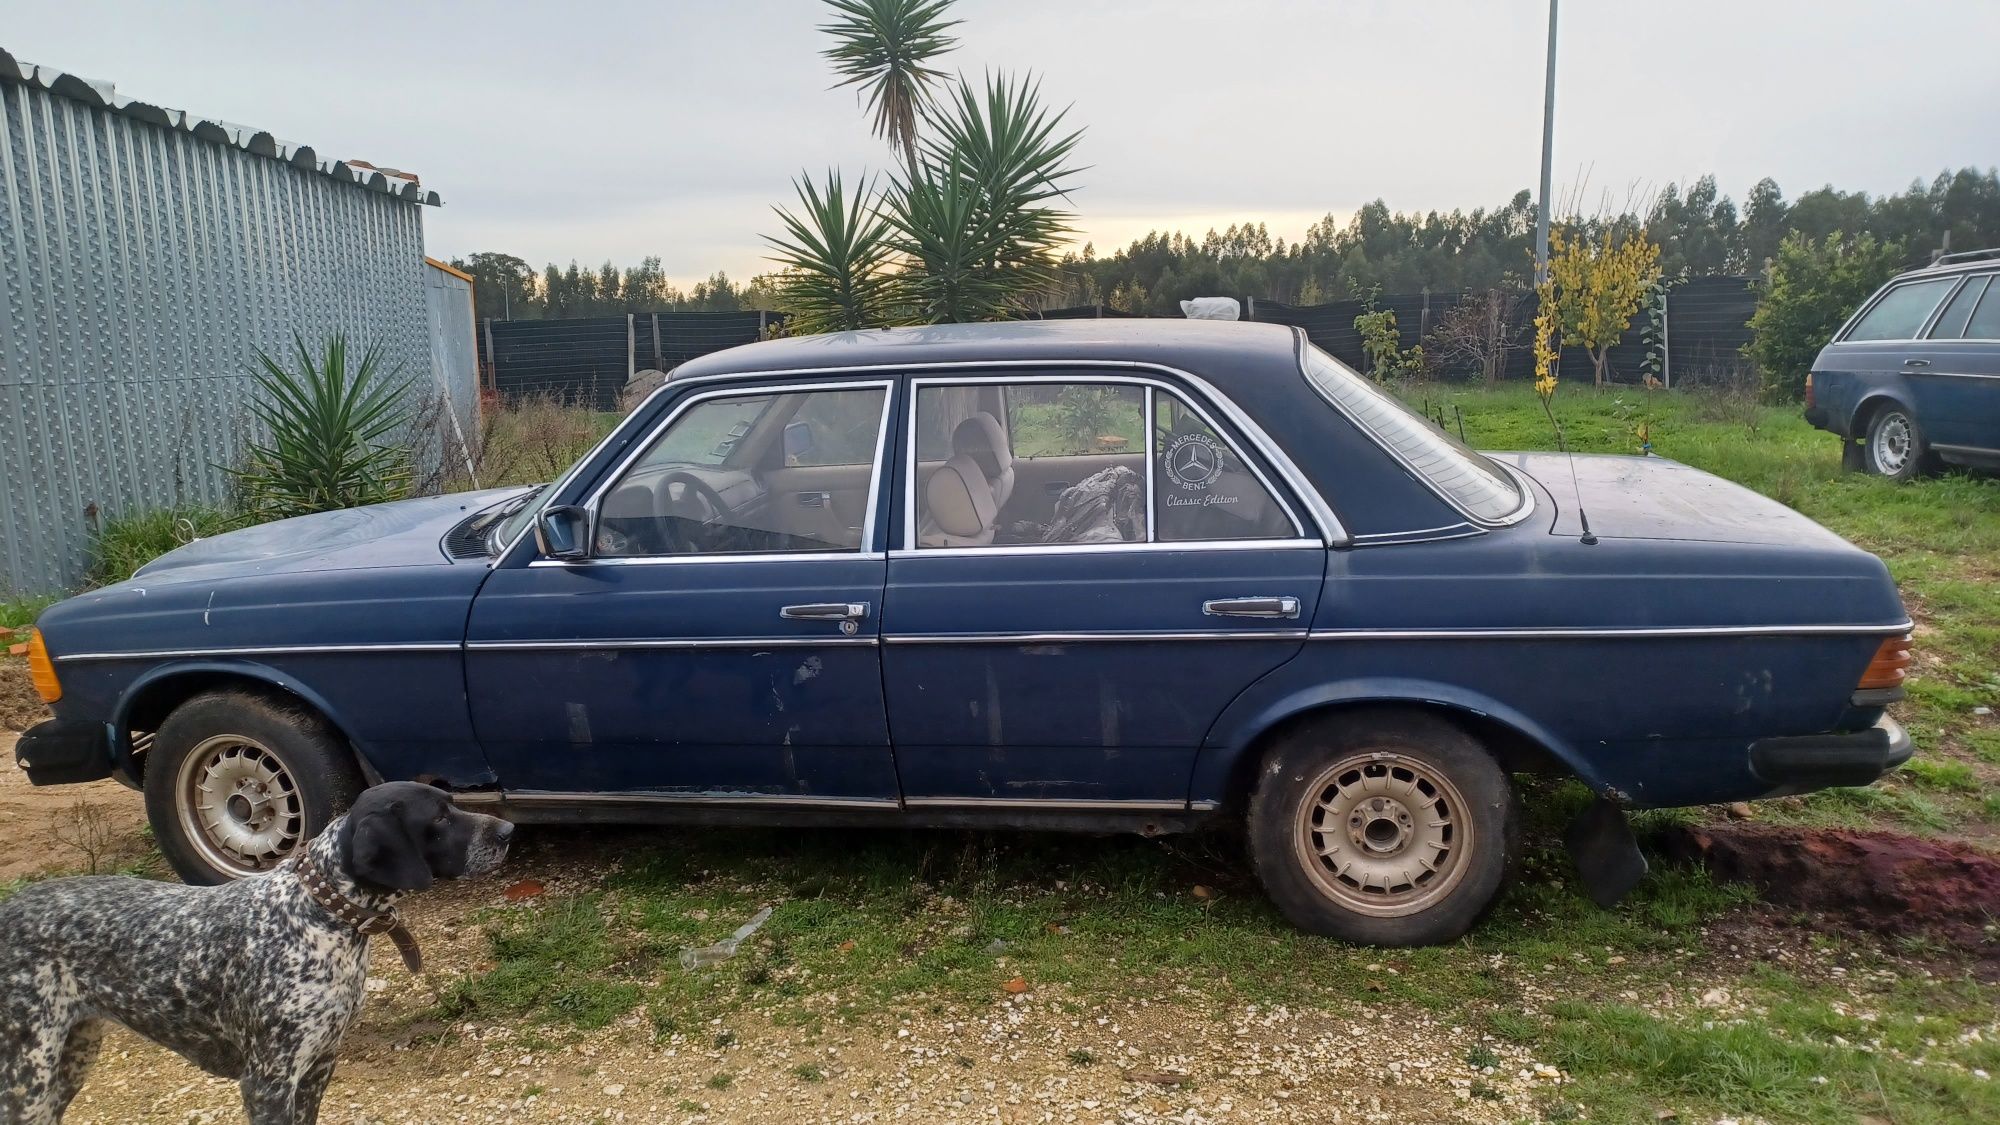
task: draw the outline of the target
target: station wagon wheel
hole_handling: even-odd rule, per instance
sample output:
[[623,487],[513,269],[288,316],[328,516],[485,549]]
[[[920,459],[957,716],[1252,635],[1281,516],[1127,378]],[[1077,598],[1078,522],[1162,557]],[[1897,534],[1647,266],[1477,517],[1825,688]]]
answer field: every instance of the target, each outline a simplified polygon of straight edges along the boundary
[[1295,728],[1271,748],[1250,801],[1248,831],[1252,860],[1268,894],[1292,922],[1309,931],[1360,943],[1403,946],[1447,942],[1463,934],[1494,901],[1510,866],[1516,835],[1515,800],[1506,776],[1485,748],[1454,723],[1420,711],[1370,710],[1334,713]]
[[1928,457],[1928,446],[1920,426],[1911,412],[1900,404],[1892,403],[1881,408],[1870,419],[1864,456],[1867,469],[1873,474],[1897,481],[1907,481],[1921,474]]
[[159,847],[175,871],[190,883],[216,884],[270,869],[292,854],[338,816],[361,790],[361,778],[351,751],[316,715],[249,692],[224,691],[199,695],[176,708],[161,726],[143,765],[148,815]]

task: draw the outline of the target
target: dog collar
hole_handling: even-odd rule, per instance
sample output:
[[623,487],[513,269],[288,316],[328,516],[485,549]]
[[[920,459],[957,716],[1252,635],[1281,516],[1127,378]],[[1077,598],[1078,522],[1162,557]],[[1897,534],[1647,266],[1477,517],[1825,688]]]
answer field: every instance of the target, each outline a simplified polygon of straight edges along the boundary
[[313,900],[336,919],[366,937],[385,933],[395,945],[407,968],[413,973],[421,972],[422,958],[420,947],[401,919],[398,910],[393,906],[378,910],[353,901],[336,889],[314,857],[309,854],[301,858],[298,869],[299,881]]

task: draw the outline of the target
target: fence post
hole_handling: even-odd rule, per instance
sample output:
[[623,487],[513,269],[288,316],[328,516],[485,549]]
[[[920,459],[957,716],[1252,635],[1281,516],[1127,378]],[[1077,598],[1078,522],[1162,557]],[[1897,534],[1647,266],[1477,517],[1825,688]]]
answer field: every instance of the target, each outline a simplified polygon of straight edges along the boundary
[[627,367],[626,382],[629,383],[636,374],[636,333],[635,314],[628,313],[626,317],[627,323],[628,362]]
[[767,334],[767,310],[760,309],[758,312],[758,339],[761,340],[765,339]]
[[1256,322],[1256,300],[1254,296],[1247,296],[1245,300],[1246,302],[1247,313],[1246,320]]
[[659,313],[650,313],[653,359],[653,369],[658,370],[663,369],[663,364],[659,320]]
[[1671,390],[1670,311],[1671,290],[1663,287],[1661,298],[1662,352],[1662,379],[1663,389]]
[[491,329],[492,317],[484,318],[484,332],[487,372],[491,379],[491,389],[497,393],[497,358],[494,352],[492,333]]

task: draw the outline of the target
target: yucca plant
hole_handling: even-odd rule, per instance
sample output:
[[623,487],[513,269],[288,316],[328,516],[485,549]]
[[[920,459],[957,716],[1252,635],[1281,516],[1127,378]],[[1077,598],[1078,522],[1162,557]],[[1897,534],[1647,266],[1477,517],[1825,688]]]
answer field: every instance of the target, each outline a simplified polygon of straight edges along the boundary
[[777,298],[791,316],[790,329],[804,333],[847,331],[887,324],[896,292],[895,281],[888,268],[893,253],[887,241],[889,222],[881,213],[880,200],[864,187],[849,197],[838,170],[829,170],[824,191],[805,175],[794,181],[800,207],[798,214],[781,207],[775,209],[788,235],[766,238],[776,252],[772,257],[781,267]]
[[835,38],[835,45],[822,52],[840,79],[835,86],[860,85],[874,116],[874,132],[903,153],[906,169],[917,163],[916,131],[918,119],[929,99],[929,86],[947,76],[927,63],[952,48],[955,40],[945,33],[960,21],[944,18],[951,0],[826,0],[837,18],[819,29]]
[[406,493],[410,477],[409,452],[390,443],[411,421],[406,397],[407,381],[397,380],[398,370],[382,375],[378,350],[366,348],[350,370],[347,341],[339,334],[326,338],[317,357],[295,333],[296,370],[289,369],[267,353],[259,352],[260,367],[252,371],[262,393],[251,409],[265,427],[266,439],[250,444],[246,466],[235,472],[245,512],[262,521],[399,499]]

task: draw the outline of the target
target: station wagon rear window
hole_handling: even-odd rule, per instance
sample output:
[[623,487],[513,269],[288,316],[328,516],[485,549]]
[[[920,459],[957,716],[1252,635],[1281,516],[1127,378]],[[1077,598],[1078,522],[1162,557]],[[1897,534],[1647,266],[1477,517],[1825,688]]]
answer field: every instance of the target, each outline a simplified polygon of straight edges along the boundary
[[1392,396],[1315,346],[1307,346],[1304,368],[1308,381],[1324,396],[1472,518],[1490,524],[1507,522],[1521,514],[1524,498],[1515,482],[1497,465],[1441,430]]

